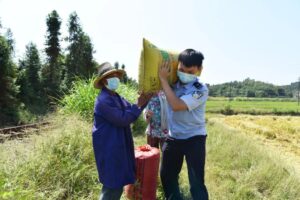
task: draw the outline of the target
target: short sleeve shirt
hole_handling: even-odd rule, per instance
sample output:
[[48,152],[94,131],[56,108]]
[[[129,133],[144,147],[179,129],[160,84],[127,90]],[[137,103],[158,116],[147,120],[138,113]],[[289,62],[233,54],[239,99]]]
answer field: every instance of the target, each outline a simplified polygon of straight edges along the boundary
[[172,138],[181,139],[186,139],[194,136],[201,135],[206,135],[205,120],[205,109],[206,103],[208,96],[208,89],[205,84],[201,83],[198,78],[196,81],[184,85],[177,83],[172,87],[177,97],[184,101],[188,108],[188,110],[180,111],[173,111],[169,105],[168,108],[168,114],[169,134]]

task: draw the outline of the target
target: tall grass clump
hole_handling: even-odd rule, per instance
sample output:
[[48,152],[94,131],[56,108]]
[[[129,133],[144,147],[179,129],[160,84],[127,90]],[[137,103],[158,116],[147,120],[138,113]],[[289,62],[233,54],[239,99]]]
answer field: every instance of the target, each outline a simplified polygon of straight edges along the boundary
[[62,111],[65,113],[77,113],[83,117],[83,118],[91,121],[93,116],[93,111],[95,99],[97,96],[99,92],[99,90],[94,88],[93,85],[93,79],[88,80],[82,79],[78,79],[77,81],[73,82],[72,86],[68,94],[66,94],[60,102],[62,106]]
[[18,143],[13,141],[8,141],[0,147],[1,151],[0,180],[0,199],[95,199],[99,194],[100,186],[99,188],[98,179],[91,142],[91,126],[86,122],[81,120],[75,116],[70,115],[67,117],[59,117],[54,121],[55,125],[52,129],[38,135],[32,136],[33,138]]
[[225,115],[231,115],[235,114],[234,111],[229,104],[225,106],[224,109],[221,109],[221,113]]

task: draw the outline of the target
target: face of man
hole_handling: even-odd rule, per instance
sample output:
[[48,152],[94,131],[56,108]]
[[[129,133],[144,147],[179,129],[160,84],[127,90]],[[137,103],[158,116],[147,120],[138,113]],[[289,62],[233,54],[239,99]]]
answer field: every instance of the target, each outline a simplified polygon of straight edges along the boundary
[[178,65],[178,71],[185,73],[190,74],[196,75],[199,74],[201,68],[199,68],[195,65],[196,66],[187,67],[183,64],[181,63],[183,62],[179,62]]

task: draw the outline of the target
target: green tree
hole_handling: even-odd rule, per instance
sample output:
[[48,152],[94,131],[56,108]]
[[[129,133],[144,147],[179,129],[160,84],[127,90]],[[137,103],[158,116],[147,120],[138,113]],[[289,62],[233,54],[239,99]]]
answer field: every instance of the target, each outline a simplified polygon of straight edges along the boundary
[[17,97],[22,103],[26,102],[27,100],[27,90],[28,85],[27,80],[25,73],[25,60],[21,59],[20,58],[18,65],[18,74],[16,82],[16,86],[17,84],[19,87],[19,91]]
[[114,66],[116,69],[119,69],[119,64],[120,63],[116,62],[115,61]]
[[10,49],[13,55],[14,51],[14,43],[13,34],[10,28],[8,28],[6,33],[5,36]]
[[8,122],[18,121],[18,102],[17,97],[18,89],[15,82],[17,76],[17,72],[16,67],[12,60],[13,48],[12,43],[8,37],[8,39],[0,34],[0,125],[3,125]]
[[295,88],[294,83],[289,86],[276,86],[272,84],[262,82],[253,80],[253,79],[248,78],[241,82],[235,81],[233,82],[214,85],[210,85],[209,88],[211,97],[212,96],[228,96],[235,97],[239,96],[248,97],[279,97],[277,96],[284,97],[291,97],[292,95],[293,88]]
[[68,52],[66,56],[65,82],[65,87],[69,87],[76,77],[87,78],[91,77],[95,71],[96,66],[93,60],[93,46],[90,39],[88,35],[84,33],[80,24],[78,15],[74,11],[69,17],[68,27],[69,31],[69,35],[68,40],[70,44],[67,48]]
[[298,98],[298,107],[300,104],[300,76],[298,79],[298,86],[297,91],[298,89],[298,96],[297,94]]
[[28,108],[33,107],[37,105],[40,105],[42,99],[43,99],[41,83],[39,72],[41,68],[41,63],[39,53],[37,48],[35,44],[31,43],[29,43],[26,47],[26,51],[24,60],[21,60],[19,64],[20,74],[19,72],[19,77],[18,81],[20,85],[20,98]]
[[61,48],[60,47],[60,41],[59,37],[61,33],[60,32],[61,20],[57,12],[55,10],[48,14],[48,15],[46,19],[47,28],[46,41],[46,46],[45,50],[47,57],[47,63],[43,66],[42,73],[42,84],[44,88],[46,94],[50,97],[58,97],[60,93],[61,78],[62,64],[63,63],[59,62]]
[[247,90],[246,95],[246,97],[255,97],[255,92],[251,90]]
[[284,88],[277,88],[277,93],[279,97],[283,97],[286,96],[286,92],[285,92]]
[[123,63],[121,67],[125,72],[125,73],[123,77],[123,82],[126,83],[128,82],[128,78],[127,73],[125,69],[125,65]]

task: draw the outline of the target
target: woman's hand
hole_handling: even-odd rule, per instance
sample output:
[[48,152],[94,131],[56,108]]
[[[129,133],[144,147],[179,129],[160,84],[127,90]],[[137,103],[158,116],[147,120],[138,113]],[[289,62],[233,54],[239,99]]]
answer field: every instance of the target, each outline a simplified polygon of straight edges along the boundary
[[137,106],[140,107],[141,107],[147,104],[152,97],[153,95],[153,93],[141,93],[137,100]]
[[149,110],[148,109],[145,113],[146,122],[149,123],[154,113],[152,112],[154,111]]

